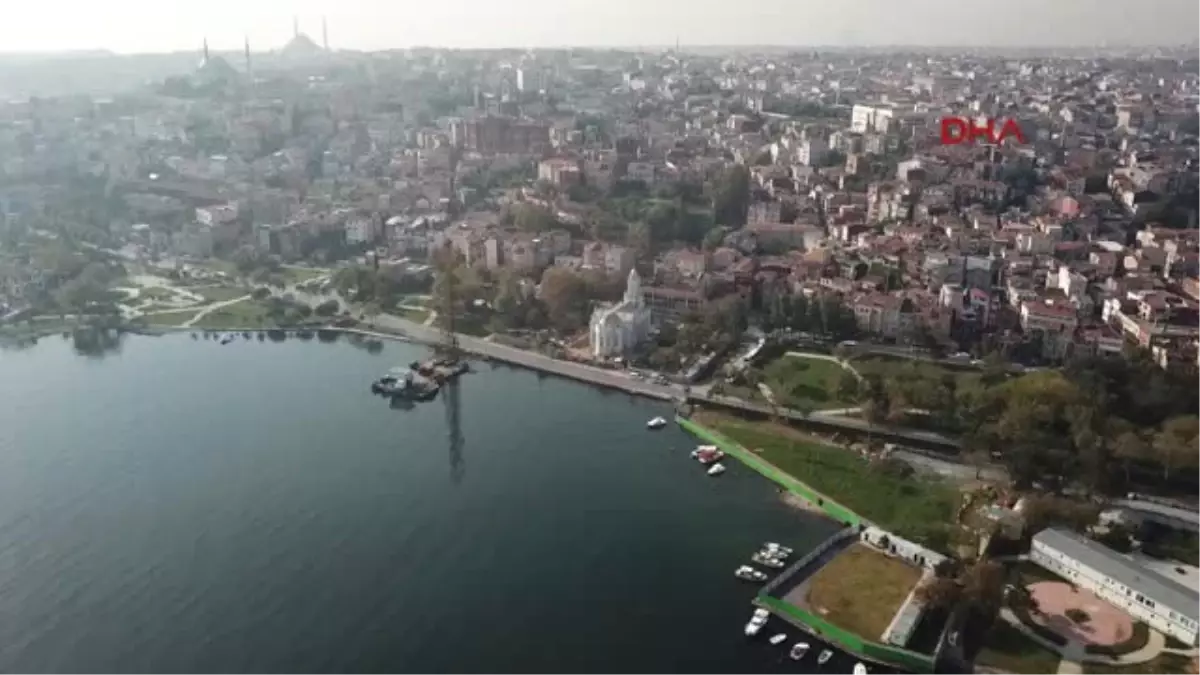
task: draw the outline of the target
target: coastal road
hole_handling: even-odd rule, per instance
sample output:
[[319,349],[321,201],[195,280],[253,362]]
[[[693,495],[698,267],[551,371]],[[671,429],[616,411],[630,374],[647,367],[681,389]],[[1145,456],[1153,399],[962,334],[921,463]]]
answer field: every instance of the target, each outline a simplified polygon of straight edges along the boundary
[[[471,336],[459,335],[459,344],[464,351],[541,371],[664,400],[683,399],[684,389],[674,385],[661,385],[634,378],[624,371],[612,371],[557,359],[526,350],[506,346]],[[381,314],[374,317],[370,323],[388,330],[399,332],[419,342],[435,344],[442,340],[442,333],[434,327],[420,324],[387,314]]]

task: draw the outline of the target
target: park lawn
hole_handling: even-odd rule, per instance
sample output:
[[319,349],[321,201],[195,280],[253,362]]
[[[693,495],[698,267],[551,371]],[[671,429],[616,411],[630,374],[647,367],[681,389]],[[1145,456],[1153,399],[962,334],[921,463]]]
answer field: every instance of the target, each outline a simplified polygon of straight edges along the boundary
[[287,281],[289,285],[303,283],[330,274],[330,270],[287,266],[280,269],[281,273]]
[[412,307],[397,307],[395,313],[402,318],[419,323],[423,323],[427,320],[431,313],[429,310]]
[[1128,665],[1113,665],[1085,662],[1083,666],[1083,673],[1104,675],[1141,674],[1183,673],[1194,673],[1193,659],[1186,656],[1164,652],[1147,662]]
[[276,322],[269,316],[265,304],[254,300],[245,300],[213,311],[202,318],[194,324],[194,328],[211,329],[272,328],[276,326]]
[[149,286],[138,289],[138,299],[159,300],[172,300],[178,295],[172,289],[160,286]]
[[807,357],[797,352],[790,352],[766,366],[764,370],[766,383],[778,398],[778,402],[789,407],[806,407],[814,409],[840,408],[854,406],[853,402],[840,400],[837,395],[838,383],[846,371],[840,364],[824,359]]
[[878,354],[866,354],[852,359],[851,364],[862,375],[877,374],[886,380],[893,377],[910,376],[914,372],[928,379],[938,379],[949,374],[955,378],[959,389],[979,387],[983,372],[974,368],[953,368],[937,363]]
[[221,302],[248,295],[249,293],[246,289],[237,287],[223,286],[210,286],[206,287],[194,287],[187,290],[201,296],[208,302]]
[[902,476],[875,468],[855,452],[820,443],[786,425],[749,421],[726,415],[699,413],[697,420],[758,454],[770,463],[882,528],[940,551],[949,551],[959,498],[957,488],[942,479],[918,473]]
[[180,326],[190,320],[198,313],[199,309],[185,309],[175,311],[151,314],[146,314],[144,318],[148,325],[169,326]]
[[988,633],[983,647],[975,657],[975,664],[1011,673],[1057,673],[1061,658],[1057,653],[1044,647],[1002,619],[997,619]]
[[807,601],[810,610],[837,626],[872,641],[879,641],[898,610],[921,577],[921,570],[897,558],[893,558],[860,543],[852,546],[835,557],[816,572],[808,582]]

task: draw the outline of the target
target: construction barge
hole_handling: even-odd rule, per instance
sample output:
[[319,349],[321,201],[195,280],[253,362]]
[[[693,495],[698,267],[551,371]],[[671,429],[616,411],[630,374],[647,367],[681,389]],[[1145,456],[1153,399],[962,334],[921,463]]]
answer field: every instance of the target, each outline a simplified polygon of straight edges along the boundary
[[436,397],[442,386],[470,370],[468,362],[454,358],[436,358],[421,362],[414,362],[407,368],[394,368],[371,384],[371,392],[389,398],[416,401],[429,401]]

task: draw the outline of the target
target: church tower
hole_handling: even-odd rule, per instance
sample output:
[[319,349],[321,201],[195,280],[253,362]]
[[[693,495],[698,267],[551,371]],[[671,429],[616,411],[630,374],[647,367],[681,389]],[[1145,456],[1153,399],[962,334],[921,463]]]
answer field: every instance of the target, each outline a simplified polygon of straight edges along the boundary
[[641,306],[643,302],[643,298],[641,286],[641,281],[636,269],[632,269],[628,277],[627,286],[623,300],[625,304],[631,304],[637,306]]

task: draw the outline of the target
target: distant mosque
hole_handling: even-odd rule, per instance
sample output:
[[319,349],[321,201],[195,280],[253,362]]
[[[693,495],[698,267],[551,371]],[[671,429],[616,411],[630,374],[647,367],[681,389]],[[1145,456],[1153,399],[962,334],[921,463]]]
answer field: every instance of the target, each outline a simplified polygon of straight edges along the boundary
[[640,278],[635,269],[630,271],[623,300],[619,303],[598,308],[592,314],[589,331],[592,350],[595,357],[606,358],[625,355],[631,351],[649,336],[651,323],[651,311],[645,304],[642,292]]
[[283,58],[292,60],[314,58],[329,52],[327,23],[322,17],[322,32],[323,46],[318,44],[312,39],[300,31],[298,18],[293,19],[293,37],[282,49],[280,54]]

